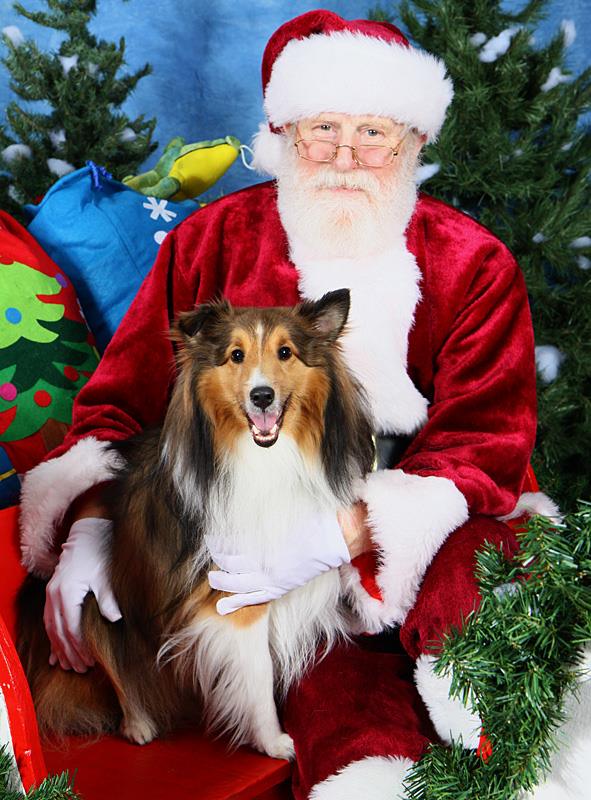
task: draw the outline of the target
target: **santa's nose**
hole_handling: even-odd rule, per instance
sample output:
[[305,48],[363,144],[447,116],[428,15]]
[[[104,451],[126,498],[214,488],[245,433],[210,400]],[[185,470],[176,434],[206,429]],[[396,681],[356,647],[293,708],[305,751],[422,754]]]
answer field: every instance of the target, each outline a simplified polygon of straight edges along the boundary
[[354,151],[352,146],[348,145],[338,145],[337,149],[337,153],[333,163],[338,170],[345,171],[353,169],[358,166],[354,158]]

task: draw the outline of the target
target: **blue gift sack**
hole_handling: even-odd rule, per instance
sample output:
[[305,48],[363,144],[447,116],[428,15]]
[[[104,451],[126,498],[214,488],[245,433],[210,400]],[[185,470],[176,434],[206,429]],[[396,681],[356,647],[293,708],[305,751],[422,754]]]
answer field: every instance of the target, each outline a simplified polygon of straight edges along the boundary
[[145,196],[115,180],[102,168],[90,163],[85,167],[68,174],[51,187],[39,205],[27,205],[26,210],[32,217],[28,230],[73,282],[84,314],[102,353],[155,260],[160,245],[169,231],[177,224],[200,207],[194,200],[178,202]]

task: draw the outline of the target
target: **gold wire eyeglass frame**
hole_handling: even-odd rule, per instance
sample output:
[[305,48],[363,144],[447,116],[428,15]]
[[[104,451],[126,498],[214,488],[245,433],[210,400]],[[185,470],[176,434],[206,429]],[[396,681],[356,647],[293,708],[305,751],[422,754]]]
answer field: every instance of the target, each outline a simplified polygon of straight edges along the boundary
[[[358,165],[373,168],[382,168],[391,165],[394,159],[399,153],[402,144],[410,132],[410,128],[404,134],[395,147],[384,145],[364,145],[356,146],[344,144],[337,145],[322,139],[297,139],[294,143],[298,157],[316,163],[330,163],[336,159],[339,148],[347,148],[351,150],[353,159]],[[313,159],[301,153],[298,145],[303,143],[310,144],[316,143],[333,147],[333,152],[331,158],[321,159]],[[389,150],[391,154],[389,160],[382,164],[377,165],[373,164],[368,164],[359,158],[358,151],[361,148],[370,148],[374,150]]]

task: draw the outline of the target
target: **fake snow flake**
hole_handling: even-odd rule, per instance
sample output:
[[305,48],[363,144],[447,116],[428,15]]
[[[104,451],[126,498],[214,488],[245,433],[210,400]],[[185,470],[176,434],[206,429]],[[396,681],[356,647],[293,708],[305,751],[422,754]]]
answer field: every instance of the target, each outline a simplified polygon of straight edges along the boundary
[[577,257],[577,264],[579,268],[583,270],[587,270],[591,268],[591,259],[582,255]]
[[497,598],[502,599],[508,596],[516,594],[519,590],[518,584],[508,582],[497,586],[493,589],[493,593]]
[[2,29],[2,34],[12,43],[14,47],[18,47],[24,43],[24,37],[20,29],[16,26],[7,26]]
[[535,346],[535,357],[536,367],[541,379],[545,384],[549,384],[557,379],[561,365],[566,356],[556,347],[552,345]]
[[78,65],[78,55],[74,55],[72,56],[60,56],[58,57],[65,75],[68,75],[71,70]]
[[572,148],[573,144],[573,142],[567,142],[560,148],[562,152],[563,151],[568,151]]
[[61,145],[65,143],[66,139],[65,131],[62,129],[58,130],[54,130],[49,132],[49,137],[51,141],[54,148],[58,149]]
[[522,155],[523,155],[523,149],[521,148],[516,148],[514,151],[514,155],[518,157]]
[[479,55],[479,60],[485,63],[490,63],[495,61],[501,56],[505,54],[509,48],[512,39],[520,29],[515,26],[506,29],[496,36],[488,40],[482,49]]
[[133,141],[137,138],[137,134],[129,127],[125,127],[120,133],[118,137],[120,141],[125,142]]
[[591,246],[591,237],[587,236],[583,236],[575,239],[571,241],[570,246],[575,249],[581,249],[586,248]]
[[560,26],[561,30],[563,34],[564,43],[565,47],[571,46],[574,42],[576,38],[576,28],[574,20],[570,19],[563,19]]
[[8,196],[14,201],[19,204],[23,204],[25,201],[24,197],[14,184],[10,184],[8,187]]
[[568,82],[572,80],[572,76],[562,73],[559,67],[554,67],[550,72],[547,79],[541,87],[541,91],[545,92],[549,91],[559,85]]
[[425,164],[417,168],[415,175],[415,180],[417,184],[421,184],[429,179],[439,172],[440,168],[440,164],[434,163],[436,164]]
[[532,237],[532,241],[537,244],[544,242],[546,238],[544,234],[540,232],[538,232]]
[[470,42],[473,46],[478,47],[483,44],[487,39],[486,35],[482,32],[478,32],[469,37]]
[[47,165],[51,173],[61,177],[74,171],[75,167],[68,162],[64,160],[55,158],[48,158],[47,161]]
[[162,218],[164,222],[169,222],[177,216],[177,213],[167,208],[168,201],[164,199],[160,200],[154,197],[148,197],[145,203],[143,203],[143,207],[150,211],[150,217],[153,221]]
[[23,158],[30,158],[32,154],[31,148],[29,146],[22,144],[13,144],[8,146],[1,151],[1,155],[3,159],[7,164],[11,164]]

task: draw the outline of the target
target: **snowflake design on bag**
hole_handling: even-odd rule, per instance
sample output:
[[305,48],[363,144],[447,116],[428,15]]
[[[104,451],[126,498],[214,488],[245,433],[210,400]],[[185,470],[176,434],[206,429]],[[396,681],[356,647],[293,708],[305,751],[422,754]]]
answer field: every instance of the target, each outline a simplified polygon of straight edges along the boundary
[[152,196],[147,198],[146,202],[143,203],[143,207],[150,211],[150,217],[153,221],[162,218],[165,222],[169,222],[177,217],[177,213],[167,208],[168,201],[164,199],[158,199]]

